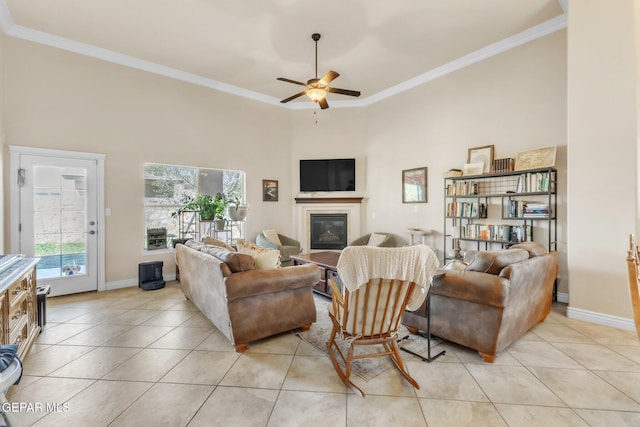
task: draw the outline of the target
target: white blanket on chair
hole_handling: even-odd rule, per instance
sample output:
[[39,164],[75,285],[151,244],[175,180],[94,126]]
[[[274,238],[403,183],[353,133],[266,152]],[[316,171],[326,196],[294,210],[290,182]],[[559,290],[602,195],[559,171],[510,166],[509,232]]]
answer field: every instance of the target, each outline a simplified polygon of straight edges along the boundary
[[410,298],[407,309],[413,311],[419,308],[425,300],[433,276],[439,265],[438,259],[432,250],[427,245],[417,245],[399,248],[387,248],[364,246],[351,246],[344,249],[337,264],[337,269],[344,286],[352,293],[373,278],[389,279],[396,279],[415,282],[417,286]]

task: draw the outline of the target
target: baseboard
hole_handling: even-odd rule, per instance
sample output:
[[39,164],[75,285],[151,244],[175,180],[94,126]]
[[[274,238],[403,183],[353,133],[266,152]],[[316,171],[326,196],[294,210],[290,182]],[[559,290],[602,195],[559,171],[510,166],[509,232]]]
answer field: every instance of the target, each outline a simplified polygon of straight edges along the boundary
[[[105,283],[105,289],[106,291],[124,288],[131,287],[138,287],[138,279],[126,279],[118,281],[110,282]],[[163,279],[166,281],[171,281],[176,280],[175,274],[166,274],[168,275],[163,275]]]
[[584,310],[570,307],[567,307],[567,317],[570,318],[589,322],[617,328],[625,330],[635,331],[635,325],[632,319],[623,318],[615,316]]

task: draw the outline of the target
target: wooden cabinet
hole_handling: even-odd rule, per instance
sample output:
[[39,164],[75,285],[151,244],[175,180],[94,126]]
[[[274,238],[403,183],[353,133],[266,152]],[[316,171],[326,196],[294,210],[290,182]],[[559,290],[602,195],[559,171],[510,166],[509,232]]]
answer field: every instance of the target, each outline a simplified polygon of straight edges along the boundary
[[21,358],[25,357],[40,332],[40,328],[37,321],[38,317],[37,312],[38,308],[37,301],[36,276],[35,265],[39,259],[20,259],[0,272],[0,307],[1,311],[0,322],[0,344],[18,344],[18,354]]
[[334,279],[341,290],[342,288],[342,284],[339,278],[336,267],[340,254],[339,252],[323,251],[325,252],[318,252],[291,256],[294,265],[302,265],[312,263],[317,265],[320,270],[320,281],[313,287],[313,291],[326,296],[331,297],[331,289],[327,280]]

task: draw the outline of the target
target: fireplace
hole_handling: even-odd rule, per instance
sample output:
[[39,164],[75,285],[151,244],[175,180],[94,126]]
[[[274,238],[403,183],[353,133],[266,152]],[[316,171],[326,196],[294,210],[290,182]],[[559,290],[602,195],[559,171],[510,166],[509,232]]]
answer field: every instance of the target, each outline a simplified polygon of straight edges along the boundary
[[310,249],[341,250],[347,246],[347,238],[348,234],[347,225],[347,214],[339,213],[335,214],[310,214]]

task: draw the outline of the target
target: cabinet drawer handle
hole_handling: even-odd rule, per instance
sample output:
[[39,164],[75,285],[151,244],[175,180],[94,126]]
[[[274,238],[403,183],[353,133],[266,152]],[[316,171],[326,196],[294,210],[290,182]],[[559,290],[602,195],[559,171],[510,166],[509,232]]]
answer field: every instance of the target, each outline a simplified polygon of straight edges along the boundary
[[12,321],[13,320],[16,320],[20,318],[22,315],[21,309],[20,311],[19,309],[16,313],[11,316]]

